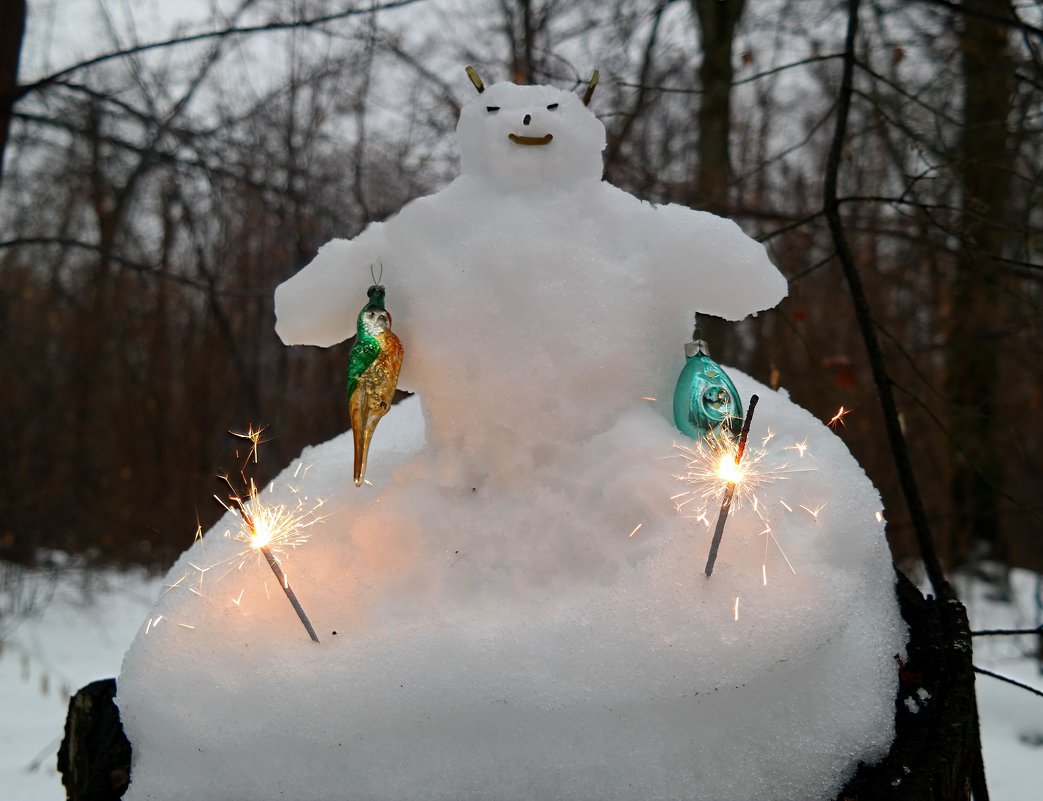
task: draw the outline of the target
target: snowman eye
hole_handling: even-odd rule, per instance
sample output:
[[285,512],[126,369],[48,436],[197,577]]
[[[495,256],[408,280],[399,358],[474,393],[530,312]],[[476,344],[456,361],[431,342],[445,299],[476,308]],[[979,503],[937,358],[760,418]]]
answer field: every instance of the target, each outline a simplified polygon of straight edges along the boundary
[[487,106],[487,112],[491,113],[495,113],[499,111],[501,107],[497,106]]
[[548,104],[547,109],[552,111],[557,109],[559,104],[557,103],[553,103],[549,105]]

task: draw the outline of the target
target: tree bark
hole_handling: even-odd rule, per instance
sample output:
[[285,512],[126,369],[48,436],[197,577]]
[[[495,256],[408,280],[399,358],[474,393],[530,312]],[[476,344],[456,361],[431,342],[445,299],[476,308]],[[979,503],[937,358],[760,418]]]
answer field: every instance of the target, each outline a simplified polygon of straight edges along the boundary
[[745,0],[691,0],[691,7],[698,20],[701,32],[703,56],[698,72],[702,96],[696,119],[698,135],[698,160],[695,190],[699,206],[712,211],[721,211],[727,207],[730,173],[729,148],[730,144],[731,94],[734,72],[732,60],[734,35],[744,9]]
[[2,181],[4,157],[8,140],[9,126],[14,106],[21,46],[23,40],[27,8],[25,0],[5,0],[0,13],[0,181]]
[[[999,353],[1004,322],[1003,281],[1010,269],[993,258],[1004,254],[1007,236],[1004,225],[1013,169],[1013,151],[1008,142],[1007,122],[1013,98],[1015,68],[1007,49],[1007,27],[988,18],[969,13],[962,15],[960,39],[963,73],[963,112],[957,178],[962,186],[962,236],[953,288],[949,345],[946,354],[952,430],[957,441],[951,475],[953,518],[951,537],[957,555],[975,551],[987,558],[1005,561],[1006,553],[1001,539],[999,486],[1004,484],[1004,459],[996,438],[996,412],[1002,381]],[[964,8],[1014,17],[1009,0],[964,0]]]
[[113,801],[122,797],[129,784],[131,753],[131,746],[124,733],[114,698],[116,693],[116,679],[105,679],[94,682],[79,690],[70,701],[66,722],[65,735],[58,753],[58,767],[69,801]]
[[983,779],[970,631],[965,608],[954,596],[946,600],[923,597],[907,577],[899,573],[897,587],[901,611],[910,629],[906,660],[898,661],[899,687],[895,702],[896,738],[886,758],[871,767],[863,764],[837,797],[838,801],[966,801],[972,798],[983,801],[988,798]]

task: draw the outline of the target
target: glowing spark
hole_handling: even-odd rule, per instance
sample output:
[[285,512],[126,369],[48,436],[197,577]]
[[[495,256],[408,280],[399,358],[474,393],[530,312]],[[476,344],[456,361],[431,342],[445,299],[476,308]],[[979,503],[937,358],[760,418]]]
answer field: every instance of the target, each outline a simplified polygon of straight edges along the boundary
[[627,538],[633,538],[634,536],[637,532],[643,525],[643,523],[639,523],[630,533]]
[[875,515],[877,523],[882,523],[884,522],[884,518],[883,513],[882,511],[877,511]]
[[739,619],[739,596],[736,596],[734,607],[734,619],[737,623]]
[[233,603],[238,607],[241,607],[241,601],[245,591],[245,588],[241,588],[240,592],[238,597],[232,599]]
[[813,509],[801,504],[800,507],[810,514],[817,522],[818,516],[822,509],[828,504],[823,503]]
[[183,623],[178,623],[178,626],[192,630],[194,630],[196,627],[189,624]]
[[656,397],[649,396],[645,396],[640,399],[647,401],[653,402],[658,401]]
[[793,510],[786,502],[786,501],[780,498],[779,502],[787,511],[792,512]]
[[843,426],[847,426],[843,419],[853,410],[846,409],[842,404],[836,414],[831,418],[827,424],[827,425],[834,429],[838,423]]
[[153,619],[151,618],[150,617],[147,623],[146,630],[145,632],[146,636],[149,635],[151,629],[153,624]]
[[762,440],[761,446],[766,447],[769,442],[775,437],[775,432],[769,428],[766,435]]
[[233,436],[249,440],[252,444],[247,456],[247,464],[251,461],[256,464],[259,458],[258,449],[262,443],[261,436],[266,427],[261,427],[260,429],[256,429],[250,424],[246,433],[241,433],[230,431],[228,432]]
[[767,581],[766,566],[767,565],[762,563],[762,570],[763,586],[767,586]]
[[795,443],[791,446],[787,446],[786,450],[796,450],[802,460],[808,449],[807,439],[805,438],[801,443]]

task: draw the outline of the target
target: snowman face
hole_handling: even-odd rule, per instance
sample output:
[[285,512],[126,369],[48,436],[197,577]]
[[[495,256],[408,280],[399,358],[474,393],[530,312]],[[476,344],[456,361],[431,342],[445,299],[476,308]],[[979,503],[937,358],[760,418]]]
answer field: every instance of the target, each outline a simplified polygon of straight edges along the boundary
[[461,173],[493,181],[501,188],[552,188],[572,185],[579,182],[601,180],[603,167],[601,153],[605,146],[605,128],[576,94],[545,86],[522,86],[499,82],[474,98],[461,112],[457,130],[461,151]]

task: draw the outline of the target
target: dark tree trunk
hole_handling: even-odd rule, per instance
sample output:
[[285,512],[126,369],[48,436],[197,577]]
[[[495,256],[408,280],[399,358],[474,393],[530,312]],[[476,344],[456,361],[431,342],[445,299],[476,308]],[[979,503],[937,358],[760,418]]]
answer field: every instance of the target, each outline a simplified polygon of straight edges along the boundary
[[124,733],[114,698],[116,693],[116,679],[106,679],[93,682],[77,692],[70,701],[66,722],[65,735],[58,753],[58,767],[69,801],[113,801],[122,797],[128,786],[130,773],[131,747]]
[[21,46],[23,38],[26,16],[26,0],[4,0],[0,14],[0,181],[2,181],[4,156],[7,144],[10,120],[13,113],[14,99],[16,89]]
[[896,738],[888,755],[879,764],[862,766],[837,797],[837,801],[963,801],[973,798],[984,801],[988,798],[983,781],[970,632],[965,608],[954,596],[947,599],[924,598],[906,576],[898,574],[898,592],[901,611],[911,630],[906,660],[898,664],[900,682],[895,704]]
[[[948,393],[951,400],[951,428],[957,444],[951,478],[953,514],[952,539],[957,555],[975,551],[988,558],[1006,560],[1000,533],[1000,496],[997,488],[1004,484],[1004,459],[997,441],[997,408],[1002,382],[1000,369],[1004,315],[1003,280],[1009,269],[994,258],[1003,255],[1008,234],[1004,228],[1014,154],[1008,143],[1007,121],[1013,98],[1015,70],[1007,48],[1007,27],[987,18],[968,13],[962,15],[960,39],[964,82],[964,106],[957,177],[962,185],[961,240],[952,297],[950,338],[947,353]],[[1010,0],[964,0],[965,7],[1013,18]]]
[[700,207],[715,211],[724,210],[727,205],[730,176],[729,148],[730,142],[731,94],[734,72],[732,60],[734,34],[743,12],[745,0],[691,0],[691,5],[700,27],[703,53],[698,75],[702,95],[696,121],[698,134],[698,161],[695,190],[697,203]]

